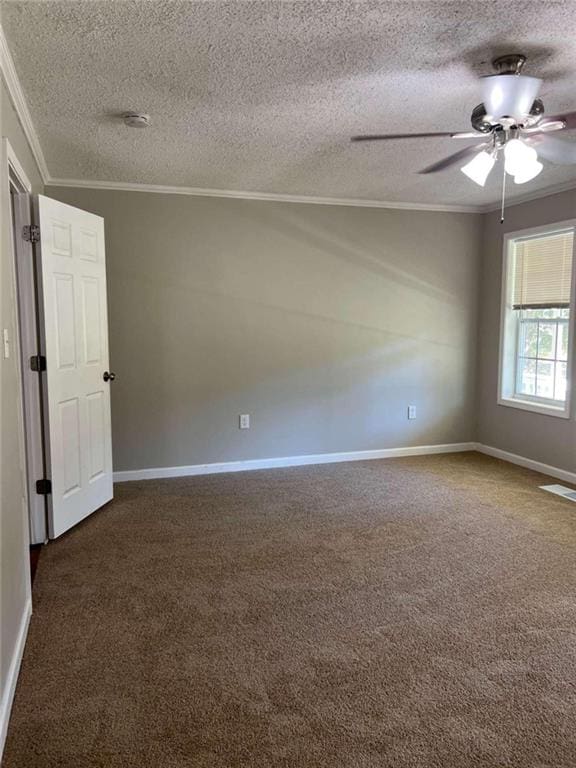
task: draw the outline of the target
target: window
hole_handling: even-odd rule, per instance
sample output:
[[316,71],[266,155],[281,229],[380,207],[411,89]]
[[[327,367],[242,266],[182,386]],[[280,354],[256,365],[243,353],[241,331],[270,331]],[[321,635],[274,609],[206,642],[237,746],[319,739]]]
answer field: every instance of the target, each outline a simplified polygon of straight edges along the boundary
[[505,238],[503,302],[500,372],[500,404],[561,416],[568,417],[570,404],[571,354],[574,308],[573,286],[575,227],[572,222],[550,228],[509,235]]

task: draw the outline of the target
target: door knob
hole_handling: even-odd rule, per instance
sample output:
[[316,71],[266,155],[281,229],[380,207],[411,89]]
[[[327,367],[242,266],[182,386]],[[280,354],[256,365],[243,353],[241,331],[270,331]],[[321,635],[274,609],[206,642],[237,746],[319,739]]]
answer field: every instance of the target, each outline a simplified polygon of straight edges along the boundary
[[103,375],[103,380],[106,382],[115,380],[115,373],[111,372],[105,371]]

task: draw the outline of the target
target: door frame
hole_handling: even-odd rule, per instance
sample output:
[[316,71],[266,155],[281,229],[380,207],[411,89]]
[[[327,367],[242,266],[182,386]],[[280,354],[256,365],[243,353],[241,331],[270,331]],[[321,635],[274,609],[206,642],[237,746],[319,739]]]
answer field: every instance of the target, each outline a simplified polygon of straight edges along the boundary
[[36,284],[36,263],[32,243],[25,241],[21,235],[23,227],[32,224],[32,186],[8,139],[3,139],[4,171],[2,182],[8,194],[8,203],[10,211],[13,276],[13,288],[16,306],[15,311],[15,323],[14,354],[18,356],[19,418],[21,439],[20,446],[26,507],[28,516],[30,544],[43,544],[48,540],[46,496],[36,494],[35,481],[45,477],[45,453],[43,404],[45,381],[41,373],[32,375],[26,363],[32,355],[41,354]]

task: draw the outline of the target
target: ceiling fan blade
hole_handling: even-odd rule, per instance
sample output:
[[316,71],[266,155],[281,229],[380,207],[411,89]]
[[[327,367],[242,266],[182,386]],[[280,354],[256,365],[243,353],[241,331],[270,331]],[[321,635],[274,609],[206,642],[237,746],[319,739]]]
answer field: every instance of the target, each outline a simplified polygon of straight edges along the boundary
[[488,133],[482,133],[478,131],[467,131],[465,132],[458,132],[450,134],[450,137],[456,139],[475,139],[479,138],[486,139]]
[[485,142],[479,145],[468,146],[457,152],[419,171],[420,174],[428,174],[444,170],[461,161],[466,159],[490,146],[490,142]]
[[576,111],[568,113],[548,116],[549,115],[545,115],[543,119],[543,123],[555,121],[563,121],[565,124],[565,129],[569,130],[576,129]]
[[373,141],[420,138],[440,137],[449,138],[457,138],[461,134],[446,132],[423,132],[425,133],[401,134],[366,135],[353,136],[350,140],[354,142]]
[[530,143],[537,149],[539,156],[555,164],[564,165],[576,164],[576,143],[566,141],[547,135],[536,136],[530,139]]
[[542,135],[566,129],[566,124],[561,120],[548,120],[529,127],[522,127],[522,134],[525,134],[529,136],[534,135]]

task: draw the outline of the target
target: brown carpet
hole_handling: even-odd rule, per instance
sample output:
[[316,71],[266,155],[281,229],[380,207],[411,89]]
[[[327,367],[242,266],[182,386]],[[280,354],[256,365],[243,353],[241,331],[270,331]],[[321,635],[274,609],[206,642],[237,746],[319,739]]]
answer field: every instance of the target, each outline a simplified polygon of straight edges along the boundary
[[65,767],[160,768],[466,768],[470,767],[569,768],[576,766],[576,505],[537,489],[547,478],[475,453],[297,468],[119,485],[115,502],[48,547],[41,557],[34,587],[34,612],[5,753],[5,768]]

